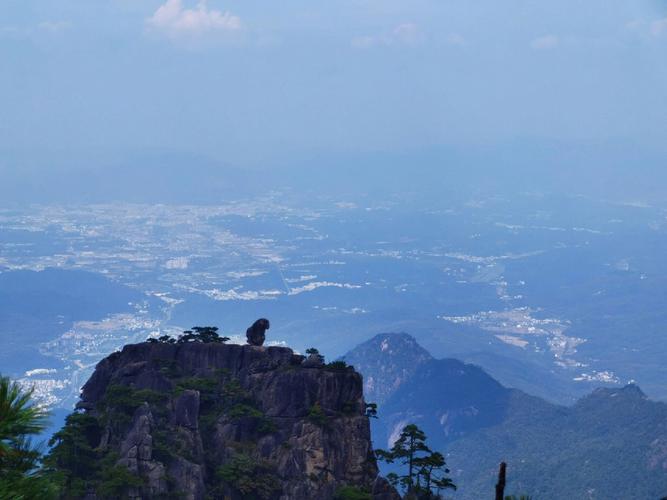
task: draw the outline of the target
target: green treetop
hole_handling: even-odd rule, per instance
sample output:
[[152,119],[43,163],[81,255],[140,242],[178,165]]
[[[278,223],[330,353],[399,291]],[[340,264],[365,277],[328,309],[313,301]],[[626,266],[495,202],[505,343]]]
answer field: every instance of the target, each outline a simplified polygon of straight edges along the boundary
[[42,409],[31,402],[32,390],[24,391],[16,382],[12,382],[6,377],[0,377],[0,497],[4,500],[46,500],[55,498],[56,494],[55,488],[46,480],[39,469],[41,454],[31,443],[31,437],[41,432],[47,425],[47,413]]
[[406,499],[425,500],[440,498],[440,490],[449,488],[456,489],[454,483],[445,475],[449,473],[444,456],[438,452],[434,452],[427,446],[425,433],[414,424],[409,424],[404,427],[400,435],[390,450],[376,450],[376,455],[379,459],[389,463],[399,462],[408,468],[404,475],[393,473],[386,476],[395,486],[399,486],[404,490]]

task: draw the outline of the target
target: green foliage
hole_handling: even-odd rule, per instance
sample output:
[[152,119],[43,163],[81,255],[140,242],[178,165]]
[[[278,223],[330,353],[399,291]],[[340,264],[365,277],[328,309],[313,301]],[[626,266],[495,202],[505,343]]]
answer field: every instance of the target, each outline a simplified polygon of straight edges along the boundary
[[215,409],[227,413],[231,411],[239,405],[254,406],[254,402],[252,398],[243,387],[238,379],[234,378],[226,379],[219,390],[219,398]]
[[175,457],[174,446],[172,442],[173,435],[164,430],[156,429],[152,431],[153,445],[152,455],[154,459],[166,465],[170,463]]
[[343,486],[336,491],[334,496],[334,500],[372,500],[372,496],[369,491],[354,487],[350,486]]
[[434,452],[427,446],[425,433],[414,424],[406,425],[390,450],[376,450],[377,459],[390,463],[398,462],[408,467],[405,475],[399,475],[395,473],[390,474],[386,477],[393,485],[401,487],[406,492],[406,498],[425,499],[438,498],[441,489],[456,489],[455,484],[445,475],[450,472],[446,467],[444,456],[438,452]]
[[102,432],[98,419],[85,413],[73,413],[67,417],[65,426],[50,439],[49,443],[52,447],[44,462],[49,479],[59,485],[61,499],[77,499],[85,497],[89,492],[96,492],[99,498],[123,498],[129,488],[141,488],[144,484],[142,479],[132,473],[125,467],[117,465],[118,456],[114,453],[104,451],[97,448]]
[[[109,385],[99,404],[100,413],[97,417],[83,413],[75,413],[69,416],[63,429],[55,434],[51,442],[53,447],[47,459],[51,479],[62,487],[63,498],[72,499],[85,497],[89,492],[94,492],[101,498],[123,498],[131,488],[141,488],[143,481],[125,468],[116,465],[117,459],[110,453],[97,448],[102,436],[102,428],[107,425],[120,429],[120,435],[124,432],[123,427],[129,423],[135,411],[144,403],[148,403],[157,422],[156,428],[153,432],[153,458],[167,465],[177,456],[188,458],[190,450],[176,432],[165,429],[168,395],[150,390],[138,389],[124,385]],[[238,381],[221,372],[220,378],[206,377],[177,378],[173,396],[177,396],[187,390],[197,390],[200,395],[200,407],[202,427],[212,427],[219,416],[226,415],[233,419],[248,418],[256,422],[256,431],[263,434],[275,431],[275,424],[255,407],[253,400]],[[265,478],[252,488],[246,484],[243,473],[247,465],[242,454],[239,459],[231,463],[229,470],[222,471],[229,478],[236,475],[234,488],[240,491],[252,491],[247,498],[265,498],[266,491],[271,491],[271,475],[264,474]]]
[[228,416],[234,419],[245,417],[251,417],[258,418],[264,416],[262,412],[255,408],[249,405],[245,404],[236,404],[227,412]]
[[238,379],[232,378],[224,383],[222,389],[222,395],[225,405],[231,405],[248,400],[249,396],[244,389]]
[[189,377],[178,380],[174,391],[174,395],[179,395],[187,390],[194,390],[199,391],[201,400],[205,403],[215,400],[219,392],[219,382],[213,378],[199,377]]
[[196,326],[189,330],[184,331],[177,341],[179,344],[192,342],[209,343],[224,343],[230,339],[227,337],[220,337],[217,327],[209,327],[211,326],[201,327]]
[[64,427],[52,437],[48,444],[52,447],[44,462],[51,479],[59,484],[62,497],[66,499],[81,498],[94,491],[101,498],[122,498],[128,488],[137,488],[143,485],[143,481],[124,467],[116,465],[117,455],[97,448],[101,440],[104,425],[109,425],[113,428],[123,427],[129,423],[135,410],[144,403],[160,406],[165,404],[166,396],[153,390],[136,390],[130,386],[120,385],[110,385],[100,401],[101,415],[97,417],[86,413],[74,413],[68,416]]
[[336,372],[344,372],[351,368],[345,361],[341,360],[336,360],[338,361],[333,361],[325,365],[325,369]]
[[445,475],[450,472],[446,465],[444,456],[438,452],[433,452],[428,455],[420,458],[415,458],[415,464],[418,469],[417,486],[417,491],[424,491],[430,494],[434,488],[439,494],[440,490],[447,489],[456,489],[456,486],[450,478]]
[[277,431],[277,426],[272,420],[265,416],[258,420],[258,425],[257,429],[260,434],[271,434]]
[[113,410],[128,415],[132,415],[137,408],[145,403],[153,405],[158,405],[164,403],[168,397],[165,394],[155,391],[147,389],[138,390],[130,386],[117,384],[108,386],[105,394],[99,405],[105,410]]
[[229,377],[227,370],[221,370],[219,374],[225,380],[221,382],[213,378],[193,377],[182,379],[178,381],[174,394],[177,395],[186,390],[197,390],[200,394],[200,409],[202,426],[210,430],[220,416],[225,415],[233,419],[249,418],[255,421],[257,431],[261,434],[275,433],[276,427],[273,421],[257,408],[252,398],[245,390],[238,379]]
[[197,377],[187,377],[179,380],[173,393],[175,397],[187,390],[194,390],[199,392],[200,402],[200,419],[206,430],[211,430],[217,418],[222,411],[222,402],[223,396],[219,381],[213,378]]
[[109,499],[123,498],[128,489],[141,488],[145,483],[141,478],[131,473],[126,467],[115,465],[111,465],[102,468],[100,475],[100,481],[95,492],[102,498]]
[[174,344],[176,343],[176,339],[168,335],[165,335],[161,336],[156,339],[152,337],[147,339],[147,342],[152,343],[159,343]]
[[37,434],[43,430],[47,422],[47,412],[31,403],[32,390],[25,391],[16,383],[11,381],[6,377],[0,377],[0,498],[8,500],[45,500],[56,498],[56,487],[48,481],[39,468],[41,453],[39,449],[33,446],[30,436]]
[[650,466],[647,457],[648,450],[654,450],[654,457],[662,456],[651,443],[667,441],[667,406],[649,400],[627,389],[607,389],[597,391],[568,408],[556,406],[525,395],[513,393],[501,423],[466,435],[451,442],[446,450],[457,456],[456,468],[462,470],[461,483],[466,485],[464,498],[478,498],[495,484],[495,476],[486,472],[496,470],[500,457],[510,464],[512,481],[507,486],[520,485],[520,489],[508,489],[508,494],[528,494],[537,499],[566,498],[586,498],[588,488],[595,488],[595,497],[607,499],[658,499],[667,493],[667,472]]
[[323,364],[325,360],[324,356],[322,356],[319,352],[319,350],[313,347],[306,349],[306,354],[310,356],[316,357],[319,361],[319,362]]
[[33,446],[29,438],[25,437],[15,440],[11,452],[4,457],[0,466],[0,498],[4,500],[48,500],[57,498],[57,485],[48,478],[40,468],[41,450]]
[[31,403],[32,390],[25,391],[16,383],[11,381],[6,377],[0,377],[0,460],[12,453],[14,442],[24,436],[37,434],[45,428],[47,421],[47,414],[40,408]]
[[273,421],[267,417],[262,411],[248,404],[238,403],[231,408],[226,414],[233,419],[248,418],[254,420],[257,426],[257,430],[262,434],[268,434],[276,431],[276,427]]
[[505,496],[504,500],[532,500],[532,497],[527,495],[522,495],[518,496],[514,495],[508,495],[510,496]]
[[377,404],[372,402],[370,403],[366,403],[365,406],[365,415],[370,418],[378,418],[377,413],[378,413],[377,408]]
[[99,407],[102,413],[101,417],[102,421],[110,426],[113,432],[123,432],[130,425],[133,414],[137,409],[145,403],[152,404],[157,411],[154,412],[155,416],[160,416],[160,409],[164,414],[166,411],[165,403],[169,396],[159,392],[147,389],[137,389],[127,385],[113,384],[108,386],[106,391],[99,403]]
[[265,418],[264,414],[256,408],[256,405],[253,399],[242,386],[239,380],[235,378],[231,378],[223,384],[221,392],[221,407],[223,412],[233,418],[238,418],[246,416],[261,418]]
[[6,473],[0,480],[0,497],[4,500],[54,500],[58,498],[58,491],[57,484],[45,477],[43,473],[38,471],[28,474],[22,474]]
[[168,335],[164,335],[157,338],[158,339],[152,337],[147,339],[147,342],[152,343],[181,344],[193,342],[206,343],[224,343],[228,341],[229,337],[221,337],[218,333],[219,328],[208,326],[203,327],[195,326],[190,330],[186,330],[176,339]]
[[153,361],[157,366],[161,374],[171,379],[180,377],[182,372],[180,366],[175,360],[171,359],[157,359]]
[[45,464],[50,471],[52,476],[60,485],[66,498],[82,497],[93,484],[93,480],[99,471],[99,454],[95,448],[99,442],[101,430],[97,419],[89,415],[81,413],[73,413],[67,417],[64,427],[51,438],[49,442],[51,449],[45,460]]
[[233,457],[231,461],[216,470],[216,477],[223,482],[223,486],[227,486],[239,493],[245,499],[251,500],[255,499],[262,500],[267,500],[273,498],[281,489],[280,483],[278,477],[275,473],[274,468],[267,462],[253,458],[245,454],[238,454]]
[[328,424],[328,418],[318,402],[317,402],[311,406],[307,417],[310,422],[321,427],[326,427]]

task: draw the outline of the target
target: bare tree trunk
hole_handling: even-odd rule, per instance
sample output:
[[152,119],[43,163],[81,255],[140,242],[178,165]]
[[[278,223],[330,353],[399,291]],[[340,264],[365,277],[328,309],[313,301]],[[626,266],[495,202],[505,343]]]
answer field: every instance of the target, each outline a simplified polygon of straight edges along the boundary
[[500,466],[498,478],[498,483],[496,484],[495,491],[496,491],[495,500],[504,500],[504,493],[506,482],[506,462],[501,462]]

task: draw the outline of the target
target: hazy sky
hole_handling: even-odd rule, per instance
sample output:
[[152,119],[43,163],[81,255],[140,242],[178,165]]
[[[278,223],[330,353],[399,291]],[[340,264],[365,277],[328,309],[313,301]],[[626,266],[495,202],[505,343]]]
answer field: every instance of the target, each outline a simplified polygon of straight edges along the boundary
[[193,151],[232,163],[263,162],[321,151],[341,152],[406,150],[440,145],[471,146],[522,140],[632,144],[661,149],[667,142],[667,3],[644,0],[339,0],[335,2],[306,0],[259,1],[251,0],[1,0],[0,5],[0,150],[163,149]]

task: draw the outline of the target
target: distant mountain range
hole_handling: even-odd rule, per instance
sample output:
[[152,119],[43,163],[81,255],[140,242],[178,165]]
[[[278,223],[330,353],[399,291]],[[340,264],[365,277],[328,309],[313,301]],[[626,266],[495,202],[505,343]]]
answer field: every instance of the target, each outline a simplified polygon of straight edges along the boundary
[[612,389],[598,389],[570,407],[556,405],[518,390],[506,388],[480,368],[454,359],[435,359],[408,334],[381,334],[345,354],[344,359],[364,375],[366,399],[379,403],[379,419],[374,422],[373,435],[376,447],[387,447],[406,423],[415,423],[425,430],[432,447],[445,453],[459,489],[454,498],[462,500],[485,498],[493,488],[499,462],[508,461],[508,492],[530,495],[535,499],[657,499],[667,495],[667,404],[650,401],[636,385]]
[[209,204],[234,196],[246,196],[253,193],[255,186],[252,176],[253,172],[248,172],[197,154],[171,152],[135,151],[121,153],[105,151],[86,151],[71,157],[67,154],[51,153],[44,158],[44,153],[25,154],[9,153],[0,161],[0,195],[4,206],[23,205],[27,203],[106,203],[122,201],[132,203],[176,203]]

